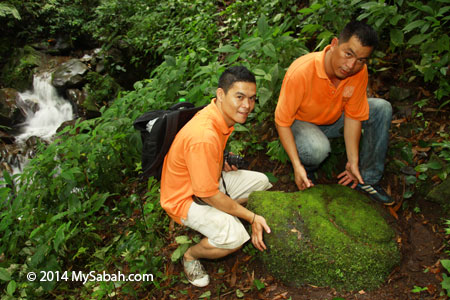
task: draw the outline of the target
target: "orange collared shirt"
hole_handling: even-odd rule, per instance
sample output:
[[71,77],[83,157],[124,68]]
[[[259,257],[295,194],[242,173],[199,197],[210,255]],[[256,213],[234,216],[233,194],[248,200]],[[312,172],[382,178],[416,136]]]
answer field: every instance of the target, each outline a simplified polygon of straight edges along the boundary
[[186,219],[190,205],[193,201],[191,196],[206,197],[213,196],[219,192],[219,181],[223,166],[223,152],[225,148],[227,140],[235,127],[228,127],[221,113],[216,105],[215,99],[213,99],[210,104],[195,115],[177,134],[165,158],[162,171],[160,203],[163,208],[177,223],[181,224],[181,218]]
[[295,60],[291,65],[287,71],[284,78],[275,112],[275,121],[279,126],[290,127],[295,119],[308,122],[318,125],[327,125],[332,124],[337,121],[344,111],[346,117],[361,121],[367,120],[369,115],[369,109],[366,92],[368,80],[368,73],[366,65],[356,74],[341,81],[336,88],[326,75],[324,63],[325,54],[331,46],[327,46],[323,51],[310,53],[303,56]]

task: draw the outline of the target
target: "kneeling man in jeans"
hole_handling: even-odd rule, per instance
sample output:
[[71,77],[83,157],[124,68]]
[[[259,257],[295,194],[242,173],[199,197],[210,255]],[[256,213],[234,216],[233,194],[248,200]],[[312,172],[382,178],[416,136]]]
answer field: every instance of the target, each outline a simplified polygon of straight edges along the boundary
[[189,248],[184,255],[183,260],[184,271],[190,283],[201,288],[209,284],[209,277],[200,262],[201,258],[214,259],[223,257],[239,249],[250,237],[239,218],[249,222],[252,228],[252,242],[257,249],[263,251],[266,247],[263,241],[263,229],[269,234],[270,230],[265,219],[242,206],[252,191],[268,190],[271,186],[265,174],[246,170],[240,170],[223,162],[223,155],[226,143],[236,123],[244,123],[254,107],[256,99],[256,81],[254,76],[245,66],[227,68],[220,77],[215,99],[191,119],[177,134],[165,159],[162,172],[160,201],[162,206],[172,219],[199,232],[205,236],[199,243]]

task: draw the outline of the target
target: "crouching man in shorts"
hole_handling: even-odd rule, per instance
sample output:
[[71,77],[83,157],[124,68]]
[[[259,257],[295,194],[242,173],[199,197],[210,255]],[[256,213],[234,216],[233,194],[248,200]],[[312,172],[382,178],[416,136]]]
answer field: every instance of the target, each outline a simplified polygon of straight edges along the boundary
[[234,166],[230,166],[222,160],[226,143],[236,123],[244,123],[255,106],[256,96],[256,81],[254,75],[244,66],[230,68],[224,71],[219,80],[216,98],[207,106],[196,114],[177,134],[165,159],[162,171],[160,204],[172,219],[201,233],[204,237],[199,243],[189,248],[185,253],[183,259],[183,267],[189,282],[195,286],[203,287],[209,284],[209,277],[200,262],[200,258],[215,259],[223,257],[239,249],[250,237],[239,218],[249,222],[252,228],[252,242],[256,248],[262,251],[266,249],[263,239],[263,230],[269,233],[270,229],[264,218],[247,209],[243,205],[251,192],[266,190],[272,186],[265,174],[246,170],[239,170]]

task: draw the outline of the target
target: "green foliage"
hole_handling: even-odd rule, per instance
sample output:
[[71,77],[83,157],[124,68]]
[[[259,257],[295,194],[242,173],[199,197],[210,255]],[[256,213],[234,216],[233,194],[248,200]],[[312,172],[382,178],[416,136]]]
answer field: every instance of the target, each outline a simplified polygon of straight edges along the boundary
[[254,279],[253,284],[254,282],[254,284],[258,290],[259,291],[265,288],[265,284],[258,279]]
[[[299,7],[295,0],[261,2],[256,0],[236,1],[227,4],[205,0],[129,1],[70,1],[66,0],[28,1],[11,0],[0,4],[0,13],[8,34],[19,39],[48,38],[63,32],[75,42],[85,35],[92,37],[102,45],[105,55],[114,48],[120,50],[133,65],[151,71],[146,79],[136,82],[132,91],[123,92],[107,77],[92,73],[88,74],[90,94],[97,104],[115,99],[108,109],[101,108],[102,117],[66,127],[51,145],[40,145],[36,158],[32,159],[21,175],[11,176],[5,172],[0,186],[0,253],[4,255],[0,268],[0,288],[13,298],[46,298],[50,292],[57,298],[103,298],[126,295],[139,299],[139,292],[151,293],[154,284],[157,289],[165,279],[162,268],[167,259],[159,254],[169,219],[159,205],[158,183],[151,178],[145,186],[136,180],[140,170],[140,137],[131,124],[141,113],[153,109],[168,107],[182,96],[197,105],[207,104],[214,95],[218,77],[228,66],[242,64],[254,72],[257,80],[259,100],[247,123],[236,127],[229,145],[233,152],[251,154],[264,150],[272,158],[286,164],[288,159],[279,141],[265,135],[273,125],[273,114],[285,71],[294,59],[312,50],[322,49],[347,21],[358,12],[381,32],[382,41],[387,40],[389,45],[380,49],[380,57],[394,51],[408,57],[405,80],[419,79],[437,86],[435,97],[446,104],[449,86],[445,80],[446,72],[443,68],[448,62],[448,8],[442,0],[422,6],[419,1],[366,2],[353,0],[353,6],[342,0],[312,1],[308,7]],[[64,282],[29,282],[25,276],[29,271],[78,269],[100,271],[121,270],[136,273],[150,273],[156,275],[153,283],[121,283],[94,282],[86,284],[83,289],[71,292],[72,286]],[[411,191],[429,178],[432,170],[447,177],[449,164],[425,162],[415,166],[412,144],[395,145],[401,156],[397,161],[405,166],[414,167],[419,176],[406,177],[406,181]],[[446,162],[450,160],[448,136],[429,146]],[[191,241],[178,237],[180,246],[172,255],[173,260],[178,260]],[[35,64],[32,60],[23,59],[20,74],[28,74]],[[126,62],[112,60],[110,70],[124,70]],[[13,6],[19,14],[26,22],[18,22]],[[6,39],[0,53],[8,53]],[[343,271],[339,269],[329,276],[339,277]],[[255,280],[256,289],[264,286]],[[251,254],[255,248],[245,248]]]
[[[441,131],[437,131],[435,137],[431,140],[427,141],[419,140],[417,146],[428,150],[428,157],[425,161],[416,150],[414,143],[401,141],[391,145],[389,151],[389,156],[393,158],[388,167],[391,171],[401,175],[405,183],[405,191],[403,195],[403,199],[410,199],[415,195],[420,193],[421,196],[426,196],[436,181],[445,181],[450,173],[449,154],[450,144],[448,140],[448,133]],[[427,124],[426,120],[421,120],[411,124],[416,131],[423,131]]]
[[11,55],[10,59],[1,70],[0,79],[6,86],[17,89],[18,90],[23,91],[32,87],[33,77],[36,68],[40,63],[42,58],[41,54],[32,48],[27,45],[25,48],[15,49],[13,56]]
[[256,25],[248,34],[244,34],[235,47],[231,44],[223,45],[215,50],[221,53],[226,53],[225,62],[232,64],[236,62],[242,63],[254,72],[257,80],[258,90],[258,104],[255,110],[258,116],[259,120],[263,120],[268,115],[260,112],[268,111],[272,114],[278,98],[279,92],[286,68],[290,65],[295,58],[308,52],[302,39],[295,39],[289,35],[293,32],[288,31],[291,23],[289,16],[286,17],[281,24],[278,22],[269,23],[266,17],[263,14],[257,21]]
[[[450,296],[450,277],[445,273],[442,274],[443,279],[441,283],[441,286],[443,290],[445,290],[447,296]],[[450,273],[450,260],[448,259],[444,259],[439,261],[441,262],[441,263],[444,268],[447,272],[448,273]]]
[[83,104],[84,108],[95,110],[99,109],[96,107],[101,107],[114,100],[122,89],[115,81],[111,76],[107,75],[101,75],[95,72],[89,72],[86,76],[87,83],[85,87],[88,93],[88,96]]
[[21,1],[17,0],[9,0],[10,4],[16,8],[21,17],[28,22],[19,22],[19,20],[7,23],[8,27],[21,37],[27,40],[31,40],[37,36],[43,36],[44,38],[53,37],[57,35],[66,35],[75,40],[86,33],[82,29],[84,23],[92,17],[92,9],[97,5],[99,1],[94,1],[74,0],[76,1],[62,0],[34,1],[30,0]]
[[447,136],[447,140],[443,140],[442,142],[433,142],[431,146],[435,147],[435,150],[438,151],[440,157],[444,159],[448,162],[450,162],[450,139],[448,139],[448,134]]
[[282,145],[278,138],[277,139],[268,143],[267,147],[268,151],[266,153],[270,158],[271,160],[275,160],[280,162],[284,164],[289,161],[289,158]]
[[68,0],[53,0],[49,1],[45,1],[38,11],[40,19],[45,19],[48,23],[45,29],[52,36],[59,34],[65,33],[75,39],[82,34],[83,25],[87,19],[92,18],[91,12],[93,7],[97,5],[100,1]]
[[428,287],[426,287],[414,286],[414,287],[411,291],[411,292],[416,293],[421,293],[423,291],[427,291],[428,289]]
[[13,16],[15,19],[20,20],[21,20],[21,17],[19,13],[16,8],[12,5],[8,3],[0,3],[0,17],[5,17],[9,15]]
[[187,54],[191,50],[206,54],[213,48],[212,44],[216,44],[218,40],[216,23],[213,19],[216,13],[216,6],[211,1],[197,0],[193,6],[192,1],[177,1],[173,0],[165,1],[125,1],[113,0],[111,1],[102,1],[93,12],[94,18],[84,25],[85,30],[91,33],[95,39],[101,41],[105,50],[115,47],[121,49],[125,49],[129,52],[131,63],[137,66],[143,65],[147,68],[154,65],[154,61],[160,62],[163,55]]
[[191,246],[192,242],[192,240],[187,236],[179,236],[175,238],[176,241],[179,245],[176,250],[172,253],[171,260],[173,262],[175,262],[182,258],[187,249]]
[[[379,33],[389,44],[388,50],[405,53],[407,63],[408,75],[404,80],[412,80],[419,75],[426,82],[434,82],[438,87],[434,93],[437,99],[442,101],[441,107],[449,104],[450,86],[447,79],[450,50],[450,40],[448,26],[450,19],[449,15],[450,7],[448,1],[410,1],[396,0],[386,5],[385,1],[373,1],[367,2],[359,0],[354,0],[350,3],[359,7],[363,12],[358,16],[359,20],[367,19]],[[406,53],[415,53],[410,56]]]
[[420,78],[426,83],[430,83],[438,88],[433,88],[435,96],[441,103],[441,108],[449,103],[450,85],[447,80],[450,49],[450,40],[448,27],[450,6],[447,1],[407,1],[401,0],[389,1],[368,1],[354,0],[350,2],[341,0],[316,0],[310,2],[308,6],[299,10],[295,23],[296,28],[300,29],[299,37],[308,37],[308,48],[312,50],[323,49],[329,42],[343,27],[350,19],[355,18],[362,20],[373,26],[380,36],[381,46],[374,57],[379,61],[390,52],[395,52],[406,59],[400,59],[400,68],[406,69],[403,78],[406,82]]
[[[442,279],[441,286],[442,288],[445,292],[447,296],[450,296],[450,278],[448,274],[449,272],[450,274],[450,259],[440,259],[441,265],[442,265],[447,273],[443,273],[442,275],[443,281]],[[444,227],[446,235],[450,234],[450,220],[448,219],[444,221],[445,229]],[[448,250],[446,252],[448,255]]]
[[[138,195],[125,196],[136,178],[135,167],[140,158],[139,151],[139,137],[132,127],[132,122],[138,113],[130,107],[138,107],[135,96],[139,93],[130,93],[116,100],[115,105],[100,118],[76,123],[74,127],[65,127],[55,142],[47,146],[41,145],[37,155],[27,166],[14,185],[12,180],[5,176],[7,186],[2,188],[0,234],[0,253],[4,253],[7,267],[21,270],[14,273],[13,279],[24,287],[24,294],[37,297],[59,286],[62,290],[65,283],[49,282],[28,282],[24,276],[29,271],[37,272],[41,270],[63,271],[75,263],[79,269],[100,271],[114,267],[114,271],[123,268],[123,261],[131,264],[129,271],[140,273],[144,271],[160,277],[161,258],[152,254],[159,249],[160,239],[155,227],[161,232],[166,218],[163,214],[159,205],[159,195],[157,183],[150,180],[144,205]],[[128,220],[141,208],[146,218],[130,224]],[[111,236],[105,235],[112,227],[124,228]],[[93,284],[86,292],[91,293],[99,287]]]
[[310,1],[310,5],[297,11],[299,13],[297,17],[299,22],[298,27],[302,29],[298,35],[310,37],[311,47],[314,51],[323,49],[327,45],[328,45],[332,38],[335,37],[350,19],[355,8],[348,5],[348,1],[336,0],[327,1],[321,0]]

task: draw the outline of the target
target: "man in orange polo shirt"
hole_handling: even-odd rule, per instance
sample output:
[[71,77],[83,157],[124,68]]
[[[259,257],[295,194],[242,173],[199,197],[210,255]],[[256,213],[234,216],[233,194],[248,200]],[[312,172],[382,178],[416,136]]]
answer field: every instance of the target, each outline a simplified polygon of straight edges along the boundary
[[184,254],[183,265],[185,273],[190,283],[196,286],[203,287],[209,284],[209,277],[198,260],[202,258],[214,259],[225,256],[239,249],[250,237],[238,218],[248,221],[252,228],[252,243],[262,252],[266,247],[263,241],[263,230],[269,233],[270,229],[263,217],[255,214],[242,206],[251,192],[270,189],[271,185],[265,174],[246,170],[240,170],[223,162],[223,154],[228,138],[232,132],[236,123],[244,123],[254,107],[256,98],[256,83],[254,75],[244,67],[233,67],[224,71],[220,78],[216,94],[217,98],[193,117],[177,134],[165,159],[162,171],[160,201],[162,206],[175,221],[199,232],[205,236],[199,243],[189,248]]
[[[392,111],[390,103],[382,99],[374,98],[367,98],[366,92],[368,80],[367,60],[378,43],[377,33],[371,27],[361,22],[354,21],[347,24],[339,37],[334,39],[323,51],[310,53],[295,60],[288,69],[284,79],[275,113],[276,126],[281,142],[289,157],[293,166],[296,184],[300,190],[313,186],[314,172],[331,151],[328,139],[342,135],[340,131],[342,126],[348,160],[344,171],[338,175],[340,185],[347,185],[367,193],[373,200],[391,206],[395,201],[377,184],[383,175],[385,158],[387,150]],[[364,132],[361,138],[362,128]]]

